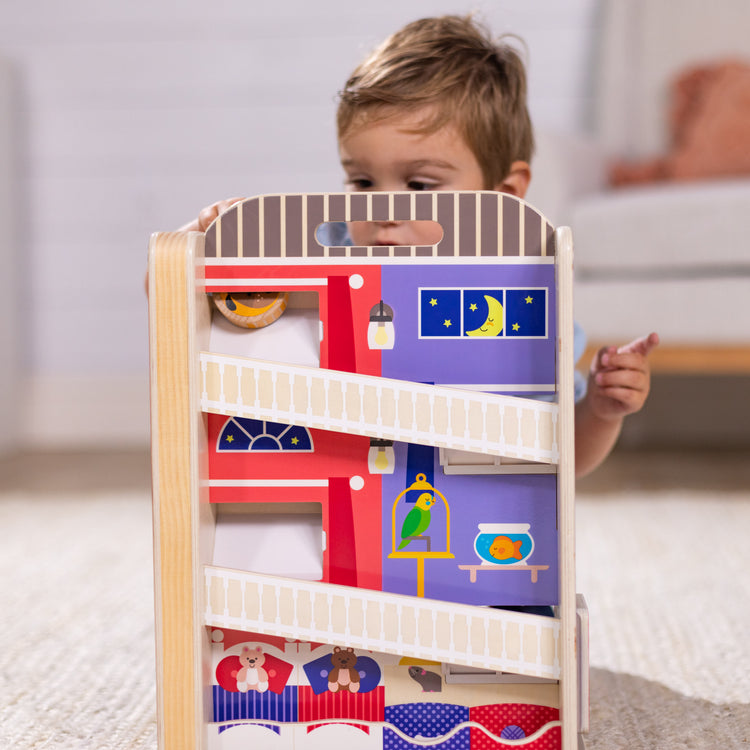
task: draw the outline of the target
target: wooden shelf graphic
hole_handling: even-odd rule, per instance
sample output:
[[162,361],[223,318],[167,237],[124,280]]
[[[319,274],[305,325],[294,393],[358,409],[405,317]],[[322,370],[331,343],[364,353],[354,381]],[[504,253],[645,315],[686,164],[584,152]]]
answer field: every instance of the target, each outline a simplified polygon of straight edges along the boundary
[[458,565],[459,569],[464,570],[468,570],[470,574],[470,582],[474,584],[477,580],[477,574],[479,571],[486,572],[523,571],[531,573],[531,582],[535,584],[538,580],[538,572],[550,569],[548,565],[534,565],[520,564],[500,566],[479,564],[477,565]]

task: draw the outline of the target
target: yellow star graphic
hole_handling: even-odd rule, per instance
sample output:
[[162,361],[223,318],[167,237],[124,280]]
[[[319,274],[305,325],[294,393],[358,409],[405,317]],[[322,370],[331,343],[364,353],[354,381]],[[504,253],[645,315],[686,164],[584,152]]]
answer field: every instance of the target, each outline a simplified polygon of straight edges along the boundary
[[533,301],[533,299],[530,295],[525,298],[525,302],[530,305]]
[[230,443],[233,442],[234,438],[231,434],[226,437],[226,441]]
[[516,331],[520,330],[520,324],[516,323],[514,323],[512,327],[514,331]]
[[473,303],[470,306],[470,311],[476,311],[477,309],[477,305]]
[[444,326],[447,328],[449,328],[452,324],[451,320],[450,319],[446,319],[444,322]]
[[291,442],[293,445],[297,445],[299,443],[299,439],[297,437],[293,437],[291,440]]
[[437,305],[437,300],[433,297],[432,299],[431,297],[429,304],[434,307],[435,306]]

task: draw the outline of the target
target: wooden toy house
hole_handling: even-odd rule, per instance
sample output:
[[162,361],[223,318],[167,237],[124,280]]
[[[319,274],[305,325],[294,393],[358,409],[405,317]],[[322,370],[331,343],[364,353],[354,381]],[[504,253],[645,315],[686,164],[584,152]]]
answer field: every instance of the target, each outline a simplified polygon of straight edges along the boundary
[[[573,446],[572,253],[569,229],[554,230],[536,209],[511,196],[493,192],[267,195],[239,202],[203,233],[165,233],[152,236],[149,264],[159,737],[161,748],[477,748],[578,748],[586,723],[585,606],[575,592]],[[423,247],[326,246],[320,226],[331,222],[436,220],[444,230],[440,243]],[[253,330],[234,326],[216,310],[212,296],[237,309],[242,293],[282,294],[287,308],[273,324]]]

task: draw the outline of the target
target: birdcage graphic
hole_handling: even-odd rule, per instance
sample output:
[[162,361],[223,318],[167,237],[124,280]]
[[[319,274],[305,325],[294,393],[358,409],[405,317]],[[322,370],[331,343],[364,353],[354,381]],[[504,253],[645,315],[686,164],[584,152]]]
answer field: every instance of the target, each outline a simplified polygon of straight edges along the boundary
[[[425,571],[425,559],[450,559],[455,557],[450,550],[450,507],[445,496],[428,481],[424,473],[418,473],[414,482],[398,494],[393,503],[391,524],[392,538],[392,549],[388,557],[392,559],[415,559],[417,563],[417,597],[424,597]],[[436,535],[432,522],[432,508],[438,501],[438,497],[442,502],[445,513],[444,536],[444,545],[438,545],[433,545]],[[397,511],[400,503],[410,492],[419,492],[418,498],[401,522],[400,537],[397,543]],[[433,547],[444,546],[443,550]],[[432,533],[424,533],[432,530]]]

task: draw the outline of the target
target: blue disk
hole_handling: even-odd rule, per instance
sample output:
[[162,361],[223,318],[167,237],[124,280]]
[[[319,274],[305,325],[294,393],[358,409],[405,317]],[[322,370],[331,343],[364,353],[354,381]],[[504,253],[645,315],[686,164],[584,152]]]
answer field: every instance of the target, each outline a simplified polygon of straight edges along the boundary
[[501,739],[513,740],[524,739],[526,735],[523,729],[516,725],[507,725],[502,731],[500,735]]

